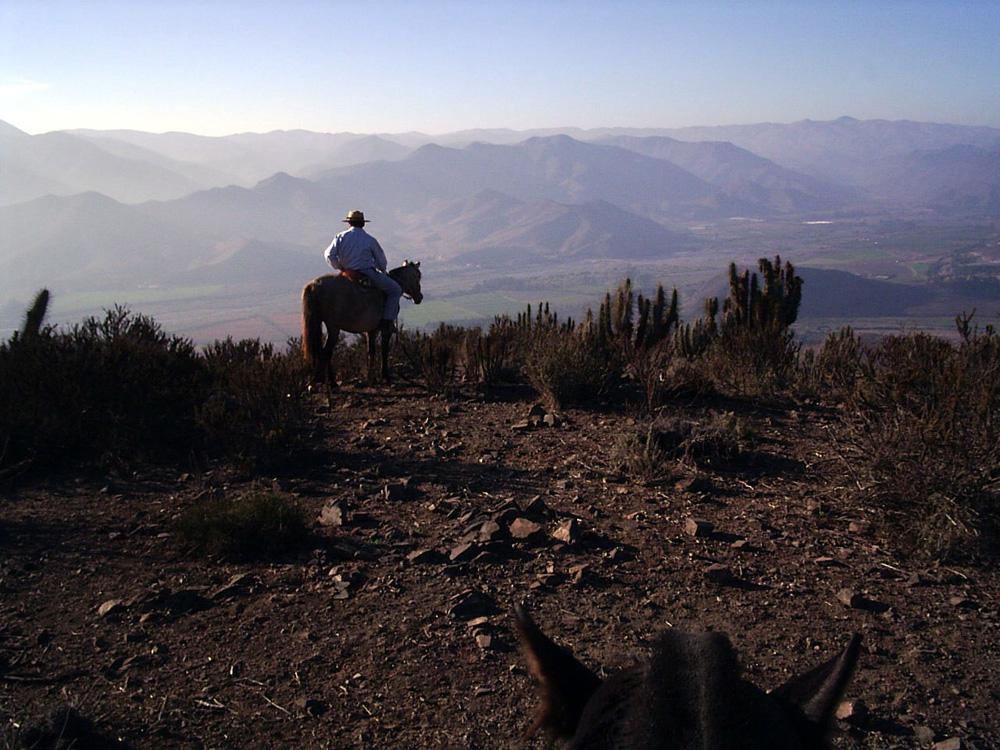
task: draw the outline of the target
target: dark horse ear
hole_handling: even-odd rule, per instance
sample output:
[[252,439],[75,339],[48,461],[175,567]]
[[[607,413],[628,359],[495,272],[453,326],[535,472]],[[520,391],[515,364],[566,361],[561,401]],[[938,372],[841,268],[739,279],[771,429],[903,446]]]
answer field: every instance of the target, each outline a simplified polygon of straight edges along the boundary
[[557,645],[538,628],[522,605],[516,605],[514,610],[515,626],[530,672],[539,685],[541,703],[534,722],[526,734],[530,737],[541,727],[551,735],[564,740],[573,737],[585,706],[601,683],[600,678],[576,659],[570,651]]
[[851,677],[860,653],[861,635],[854,634],[846,648],[833,658],[810,671],[793,678],[769,693],[791,712],[808,733],[818,738],[824,736],[831,719]]

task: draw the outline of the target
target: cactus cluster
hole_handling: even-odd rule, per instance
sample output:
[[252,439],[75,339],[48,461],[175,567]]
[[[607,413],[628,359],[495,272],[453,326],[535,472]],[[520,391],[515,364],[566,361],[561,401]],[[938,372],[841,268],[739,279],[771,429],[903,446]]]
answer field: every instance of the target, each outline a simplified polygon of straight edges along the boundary
[[650,299],[634,291],[631,279],[626,279],[613,293],[607,292],[595,319],[592,311],[588,310],[585,329],[593,334],[599,345],[606,347],[628,348],[643,351],[667,339],[677,329],[679,322],[679,306],[677,289],[672,290],[669,303],[663,285],[658,285],[655,295]]
[[512,320],[507,316],[497,316],[494,321],[493,326],[504,324],[512,324],[518,332],[528,333],[534,330],[558,330],[564,333],[572,332],[575,328],[575,323],[571,317],[560,323],[558,313],[551,311],[548,302],[539,302],[533,317],[532,312],[532,306],[528,304],[525,311],[517,314],[516,319]]
[[722,324],[724,331],[740,328],[753,328],[760,329],[770,327],[787,328],[796,321],[801,300],[802,279],[795,275],[794,268],[790,262],[786,262],[783,268],[780,256],[776,256],[773,263],[765,257],[759,260],[758,267],[761,275],[762,283],[758,279],[758,275],[747,269],[740,274],[735,263],[730,264],[729,272],[730,294],[723,304],[723,317]]

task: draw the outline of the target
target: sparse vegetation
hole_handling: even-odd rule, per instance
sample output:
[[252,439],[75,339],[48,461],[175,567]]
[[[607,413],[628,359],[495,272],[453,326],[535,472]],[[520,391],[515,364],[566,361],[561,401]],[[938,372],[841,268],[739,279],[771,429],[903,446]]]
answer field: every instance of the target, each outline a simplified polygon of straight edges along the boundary
[[609,467],[612,472],[620,474],[632,481],[644,484],[652,484],[671,477],[677,465],[676,459],[661,447],[654,423],[650,422],[638,429],[623,431],[611,446],[609,457]]
[[272,558],[302,548],[309,536],[305,513],[290,497],[274,491],[257,487],[233,497],[205,499],[185,511],[177,522],[177,532],[181,539],[199,554],[241,560]]
[[957,347],[942,339],[919,333],[887,338],[864,354],[862,378],[858,379],[840,435],[847,469],[853,479],[852,504],[874,508],[897,544],[920,556],[941,557],[995,554],[1000,494],[1000,423],[997,418],[1000,401],[1000,337],[990,326],[982,332],[966,328]]
[[459,361],[466,336],[464,329],[442,323],[431,335],[418,332],[402,332],[399,336],[399,344],[410,367],[415,372],[420,381],[430,392],[445,393],[457,386],[459,374]]
[[[991,326],[979,331],[969,315],[958,318],[959,344],[923,334],[892,337],[867,347],[849,327],[830,335],[818,350],[802,352],[791,330],[801,301],[802,283],[791,264],[761,259],[756,273],[730,266],[730,297],[706,300],[701,318],[685,325],[679,320],[677,295],[660,288],[646,298],[626,280],[577,326],[541,304],[515,316],[498,316],[486,331],[443,325],[430,334],[402,332],[398,351],[408,368],[431,392],[452,392],[463,386],[527,381],[551,409],[589,403],[599,396],[653,412],[670,397],[719,395],[753,400],[812,396],[843,404],[843,417],[834,436],[850,478],[847,502],[875,510],[898,545],[935,557],[995,549],[1000,486],[1000,438],[996,414],[1000,396],[1000,338]],[[39,294],[22,331],[0,346],[0,374],[6,386],[0,399],[0,476],[16,473],[29,464],[54,467],[89,461],[105,466],[140,460],[185,460],[191,452],[207,452],[250,470],[281,464],[303,448],[299,433],[306,416],[302,370],[297,356],[254,341],[221,341],[198,353],[189,341],[165,334],[152,319],[117,308],[63,332],[43,324],[47,295]],[[751,450],[754,440],[746,422],[729,411],[714,411],[707,418],[684,424],[660,416],[610,449],[611,463],[635,481],[655,481],[675,470],[677,462],[724,465]],[[349,359],[365,352],[362,340],[340,350]]]

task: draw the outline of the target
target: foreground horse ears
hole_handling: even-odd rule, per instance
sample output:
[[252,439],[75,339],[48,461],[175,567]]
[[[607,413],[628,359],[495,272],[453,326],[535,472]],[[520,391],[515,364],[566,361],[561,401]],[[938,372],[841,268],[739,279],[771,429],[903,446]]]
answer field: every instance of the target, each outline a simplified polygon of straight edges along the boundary
[[[828,662],[794,678],[767,695],[740,678],[735,654],[726,638],[718,633],[686,634],[667,630],[648,664],[604,681],[544,634],[520,604],[514,609],[515,626],[529,670],[538,684],[541,700],[536,719],[526,734],[531,737],[540,727],[556,740],[579,740],[588,748],[674,748],[681,750],[703,746],[707,738],[715,738],[709,745],[730,748],[782,750],[789,748],[822,748],[831,719],[849,681],[860,652],[860,635],[854,635],[845,649]],[[623,745],[611,738],[625,734],[632,738]],[[708,711],[690,711],[694,706],[711,707]]]
[[531,737],[540,727],[555,737],[567,739],[573,736],[584,709],[590,699],[601,683],[600,678],[576,659],[571,652],[557,645],[540,630],[522,605],[514,605],[515,627],[531,674],[539,685],[541,702],[535,721],[525,735]]
[[842,696],[852,675],[860,654],[861,636],[855,632],[847,645],[838,655],[817,667],[793,678],[768,694],[775,699],[805,723],[814,732],[821,736],[825,734]]

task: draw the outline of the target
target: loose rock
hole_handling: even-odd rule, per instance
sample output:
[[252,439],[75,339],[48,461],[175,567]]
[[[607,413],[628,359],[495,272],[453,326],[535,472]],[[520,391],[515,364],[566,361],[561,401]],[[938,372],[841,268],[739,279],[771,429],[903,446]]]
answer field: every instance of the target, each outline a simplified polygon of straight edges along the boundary
[[345,501],[341,500],[328,503],[322,509],[318,517],[319,524],[326,527],[340,527],[345,525],[347,520],[347,509]]
[[685,530],[688,535],[698,538],[704,538],[710,536],[715,526],[707,520],[694,518],[688,518],[685,524]]
[[539,536],[543,530],[541,525],[523,517],[518,517],[510,525],[509,530],[510,534],[514,539],[524,541]]
[[721,564],[712,564],[705,570],[704,575],[707,581],[722,585],[733,585],[739,582],[739,579],[731,572],[729,568]]
[[868,709],[866,704],[861,700],[842,701],[837,708],[835,718],[855,724],[863,723],[866,719],[868,715]]
[[429,564],[443,562],[444,558],[443,554],[436,550],[428,548],[423,548],[415,550],[407,555],[407,560],[412,563],[417,564]]
[[468,542],[452,548],[449,554],[449,560],[454,563],[471,561],[480,552],[480,548],[478,544],[473,542]]
[[104,618],[121,612],[124,608],[124,602],[120,599],[110,599],[101,604],[98,608],[97,612],[98,616]]
[[503,540],[505,534],[501,525],[492,519],[483,523],[479,529],[478,538],[482,542],[486,543]]
[[566,544],[574,544],[579,541],[581,534],[580,526],[576,519],[569,519],[558,526],[552,533],[552,537],[557,540]]

